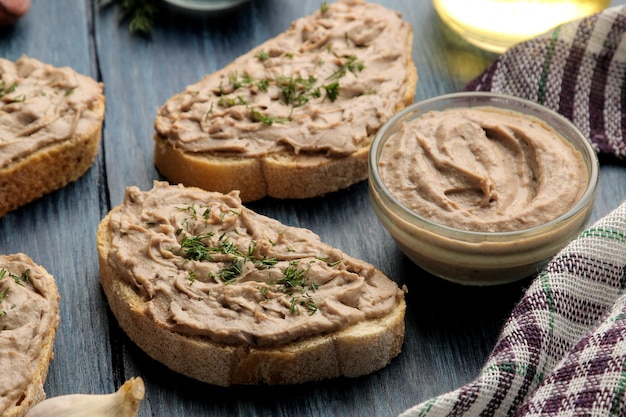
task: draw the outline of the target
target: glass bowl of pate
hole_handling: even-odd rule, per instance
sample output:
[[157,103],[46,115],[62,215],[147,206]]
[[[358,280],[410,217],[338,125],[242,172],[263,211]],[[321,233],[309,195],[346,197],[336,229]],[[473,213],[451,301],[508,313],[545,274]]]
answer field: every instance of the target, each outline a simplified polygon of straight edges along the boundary
[[458,283],[472,285],[494,285],[508,283],[533,275],[585,228],[590,217],[597,187],[599,171],[597,155],[586,137],[566,118],[539,104],[512,96],[492,93],[456,93],[437,97],[413,104],[397,114],[380,129],[372,143],[369,158],[369,196],[375,214],[403,252],[416,264],[433,275]]

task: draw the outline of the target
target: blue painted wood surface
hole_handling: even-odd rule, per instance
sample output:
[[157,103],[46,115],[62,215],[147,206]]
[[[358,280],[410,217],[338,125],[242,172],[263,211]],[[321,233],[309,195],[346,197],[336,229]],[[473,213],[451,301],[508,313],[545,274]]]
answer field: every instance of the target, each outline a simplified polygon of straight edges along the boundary
[[[176,374],[155,363],[128,340],[111,317],[99,283],[95,237],[97,224],[111,207],[120,203],[126,186],[135,185],[147,190],[159,176],[153,165],[153,123],[157,108],[169,97],[258,44],[286,29],[290,22],[319,8],[319,1],[254,0],[228,15],[193,17],[169,11],[158,21],[151,38],[128,33],[127,22],[120,22],[118,10],[89,0],[33,0],[31,11],[13,28],[0,30],[0,57],[16,60],[23,53],[60,67],[67,65],[104,83],[107,107],[100,153],[93,167],[79,180],[0,219],[0,253],[25,252],[55,275],[62,296],[61,323],[55,345],[55,355],[45,387],[49,396],[78,392],[101,393],[114,391],[126,378],[142,375],[148,390],[138,416],[394,416],[418,402],[453,389],[475,377],[491,349],[501,326],[530,280],[494,288],[461,287],[431,277],[406,260],[379,224],[368,203],[366,182],[345,191],[306,201],[261,200],[248,206],[290,225],[309,228],[319,234],[324,241],[377,266],[393,279],[409,287],[404,350],[387,368],[365,377],[283,387],[211,387]],[[428,0],[388,0],[379,2],[401,12],[415,30],[413,54],[420,76],[415,100],[458,91],[495,57],[465,45],[443,28]],[[592,220],[602,217],[626,199],[626,168],[606,165],[601,169],[601,182]]]

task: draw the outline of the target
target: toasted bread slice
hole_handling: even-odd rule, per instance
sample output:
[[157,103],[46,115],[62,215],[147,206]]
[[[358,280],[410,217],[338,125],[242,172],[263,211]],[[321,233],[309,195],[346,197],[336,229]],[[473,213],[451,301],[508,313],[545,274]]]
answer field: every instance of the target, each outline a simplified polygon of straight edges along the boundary
[[16,63],[0,58],[0,216],[60,188],[80,178],[93,163],[98,151],[105,108],[105,101],[102,84],[67,67],[54,67],[23,55]]
[[225,195],[196,188],[156,183],[152,190],[143,192],[134,187],[128,187],[124,202],[109,212],[99,225],[97,236],[101,283],[115,317],[130,338],[151,357],[180,373],[207,383],[223,386],[235,384],[292,384],[342,376],[356,377],[381,369],[400,353],[404,335],[404,291],[374,267],[324,244],[309,230],[287,226],[245,208],[235,192]]
[[159,109],[155,122],[155,166],[171,182],[225,193],[238,189],[244,203],[267,196],[279,198],[309,198],[342,189],[367,178],[367,155],[372,140],[379,128],[397,112],[413,101],[417,80],[417,71],[412,59],[412,31],[410,25],[396,12],[379,5],[358,0],[340,0],[292,23],[289,29],[246,53],[222,69],[211,74],[172,97]]
[[59,321],[59,294],[53,277],[42,267],[36,264],[26,254],[0,255],[0,367],[2,374],[0,385],[0,417],[23,417],[31,407],[43,400],[45,396],[43,388],[50,362],[53,356],[53,345]]

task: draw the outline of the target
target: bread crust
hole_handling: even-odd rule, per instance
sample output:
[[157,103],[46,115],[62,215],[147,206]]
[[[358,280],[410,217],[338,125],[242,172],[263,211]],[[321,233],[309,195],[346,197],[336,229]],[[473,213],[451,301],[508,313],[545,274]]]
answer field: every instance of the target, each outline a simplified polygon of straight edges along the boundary
[[[91,134],[87,136],[77,136],[60,144],[41,149],[9,166],[0,170],[0,201],[0,217],[43,196],[61,188],[76,180],[86,173],[95,160],[99,146],[101,134],[101,126]],[[104,104],[102,104],[102,114],[104,111]]]
[[[282,199],[300,199],[320,196],[343,189],[368,178],[367,157],[372,140],[377,132],[373,131],[354,152],[340,157],[327,155],[323,153],[282,151],[260,156],[241,156],[233,153],[221,152],[191,152],[181,149],[171,140],[157,132],[154,136],[154,163],[160,174],[172,183],[181,183],[187,186],[195,186],[207,190],[227,193],[233,190],[239,190],[243,202],[255,201],[266,196]],[[410,32],[405,44],[406,78],[403,82],[403,96],[393,98],[396,113],[413,102],[418,79],[417,70],[412,57],[413,34]],[[222,70],[237,74],[242,70],[233,61]],[[354,1],[359,4],[364,2]]]
[[171,183],[178,183],[224,193],[239,189],[242,201],[254,201],[267,196],[283,199],[300,199],[318,196],[343,189],[366,179],[368,175],[367,158],[369,147],[363,147],[351,155],[340,158],[327,158],[322,155],[303,155],[271,154],[261,158],[249,158],[234,156],[224,156],[213,154],[191,154],[178,149],[167,140],[155,134],[155,162],[161,174],[168,178]]
[[404,317],[406,306],[403,296],[389,315],[378,319],[365,321],[334,333],[306,338],[282,347],[262,348],[247,346],[236,346],[217,343],[205,337],[190,336],[172,332],[160,326],[145,314],[146,302],[108,263],[107,256],[111,247],[112,238],[108,222],[116,207],[100,223],[97,233],[100,275],[100,281],[112,311],[124,331],[128,334],[129,338],[151,357],[175,371],[192,378],[208,383],[221,386],[260,384],[294,384],[341,376],[355,377],[371,373],[384,367],[401,352],[404,336]]
[[[50,362],[52,361],[54,354],[53,350],[56,333],[60,320],[59,306],[60,298],[56,284],[53,277],[46,273],[47,278],[46,283],[47,289],[50,295],[48,299],[50,307],[50,312],[51,322],[44,335],[42,345],[33,367],[32,379],[19,401],[15,404],[4,410],[0,410],[0,417],[24,417],[31,408],[46,398],[44,390],[44,384],[47,377]],[[0,352],[0,355],[6,353]],[[39,268],[44,269],[40,265]]]

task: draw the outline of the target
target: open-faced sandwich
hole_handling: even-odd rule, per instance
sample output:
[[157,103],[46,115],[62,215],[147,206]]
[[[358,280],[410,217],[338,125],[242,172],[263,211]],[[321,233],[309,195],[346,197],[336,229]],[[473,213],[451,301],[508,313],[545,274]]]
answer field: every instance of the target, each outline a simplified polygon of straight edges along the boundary
[[67,67],[54,67],[32,58],[23,56],[15,62],[0,58],[0,216],[64,186],[82,176],[93,163],[97,154],[105,108],[105,101],[102,84]]
[[53,277],[42,267],[34,263],[30,257],[22,253],[10,255],[0,255],[0,417],[22,417],[36,404],[46,398],[43,388],[53,354],[53,345],[59,321],[59,294]]
[[279,198],[309,198],[342,189],[367,178],[367,156],[371,141],[379,128],[397,112],[413,101],[417,80],[417,72],[412,59],[412,28],[398,13],[377,4],[354,0],[341,0],[330,4],[325,3],[312,15],[297,20],[284,32],[244,54],[225,67],[209,75],[167,100],[158,111],[155,123],[155,166],[168,181],[225,193],[238,189],[244,202],[268,196]]
[[180,373],[208,383],[224,386],[235,384],[290,384],[342,376],[355,377],[383,368],[400,352],[404,336],[405,291],[373,266],[322,243],[317,235],[306,229],[287,226],[244,207],[236,192],[225,194],[156,181],[152,190],[142,192],[136,187],[128,187],[123,203],[112,210],[100,223],[97,234],[101,283],[112,310],[120,325],[134,342],[153,358]]

